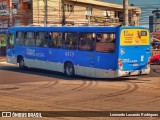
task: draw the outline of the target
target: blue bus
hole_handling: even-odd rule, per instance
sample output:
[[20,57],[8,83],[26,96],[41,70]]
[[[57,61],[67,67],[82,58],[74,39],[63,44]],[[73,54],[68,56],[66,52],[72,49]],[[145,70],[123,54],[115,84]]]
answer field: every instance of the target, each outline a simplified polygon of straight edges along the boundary
[[9,35],[7,50],[7,63],[19,64],[19,68],[23,69],[27,67],[32,67],[36,68],[56,71],[64,73],[68,76],[78,75],[83,76],[98,78],[111,78],[127,76],[134,75],[149,74],[150,70],[150,58],[151,54],[150,47],[150,34],[148,29],[142,27],[124,26],[121,27],[119,26],[63,26],[37,27],[13,27],[9,28]]

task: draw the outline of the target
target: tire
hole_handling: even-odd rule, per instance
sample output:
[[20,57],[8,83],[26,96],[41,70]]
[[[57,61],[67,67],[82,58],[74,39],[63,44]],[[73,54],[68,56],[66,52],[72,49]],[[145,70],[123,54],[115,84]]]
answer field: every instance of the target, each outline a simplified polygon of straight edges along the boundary
[[75,72],[73,64],[71,62],[67,62],[64,67],[64,72],[66,76],[70,77],[75,75]]
[[18,64],[19,62],[19,69],[24,70],[26,69],[26,67],[24,63],[24,59],[22,58],[20,58]]

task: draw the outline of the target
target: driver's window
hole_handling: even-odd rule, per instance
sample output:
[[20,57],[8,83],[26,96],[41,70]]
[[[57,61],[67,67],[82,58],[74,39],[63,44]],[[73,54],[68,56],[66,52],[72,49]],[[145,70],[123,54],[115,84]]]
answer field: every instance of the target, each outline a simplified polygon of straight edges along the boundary
[[9,34],[8,37],[8,43],[7,41],[8,45],[8,48],[14,48],[14,34]]

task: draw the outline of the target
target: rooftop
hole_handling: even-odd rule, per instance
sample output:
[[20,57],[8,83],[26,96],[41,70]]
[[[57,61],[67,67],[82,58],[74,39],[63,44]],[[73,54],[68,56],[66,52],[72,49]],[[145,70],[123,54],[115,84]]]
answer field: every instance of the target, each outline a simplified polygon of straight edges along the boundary
[[[110,3],[101,1],[93,0],[66,0],[69,1],[75,2],[88,4],[101,6],[106,7],[106,6],[111,8],[122,9],[123,9],[123,5]],[[141,13],[141,9],[137,7],[131,6],[129,6],[128,9],[131,10],[132,10],[140,14]]]

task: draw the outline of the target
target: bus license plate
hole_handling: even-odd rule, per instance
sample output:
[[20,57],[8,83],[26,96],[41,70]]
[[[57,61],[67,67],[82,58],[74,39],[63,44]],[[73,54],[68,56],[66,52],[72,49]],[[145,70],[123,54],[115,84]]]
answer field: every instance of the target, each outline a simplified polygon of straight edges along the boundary
[[133,66],[138,66],[138,64],[133,64]]

